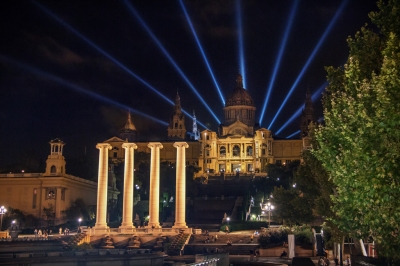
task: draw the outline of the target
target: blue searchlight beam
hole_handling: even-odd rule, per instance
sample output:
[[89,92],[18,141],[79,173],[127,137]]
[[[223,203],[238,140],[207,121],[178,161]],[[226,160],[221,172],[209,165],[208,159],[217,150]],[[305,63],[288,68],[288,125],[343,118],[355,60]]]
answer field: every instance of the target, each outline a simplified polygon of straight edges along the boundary
[[194,28],[191,21],[186,9],[182,0],[180,0],[180,4],[185,15],[187,21],[191,29],[193,35],[198,46],[203,57],[205,63],[208,69],[213,81],[221,99],[223,105],[225,106],[225,100],[223,96],[219,86],[214,75],[210,65],[206,56],[203,48],[198,37]]
[[92,91],[85,89],[78,85],[46,72],[39,69],[20,62],[14,60],[0,54],[0,59],[5,62],[10,63],[17,66],[22,69],[43,78],[43,77],[47,79],[55,82],[67,88],[72,89],[79,93],[89,96],[94,99],[96,99],[102,102],[124,109],[126,109],[132,112],[145,117],[151,120],[166,126],[168,125],[168,123],[132,108],[117,102],[117,101],[110,99]]
[[[62,25],[68,29],[96,50],[113,62],[122,69],[135,78],[162,98],[172,105],[176,104],[175,103],[152,86],[146,81],[129,69],[124,65],[116,59],[102,49],[97,45],[90,40],[61,19],[47,8],[40,4],[35,1],[31,1],[37,6],[41,9],[41,10],[54,19]],[[183,110],[184,113],[190,117],[193,117],[189,113]],[[206,128],[200,121],[198,121],[199,124]]]
[[246,77],[244,53],[243,37],[242,24],[242,19],[241,15],[242,15],[240,0],[236,0],[237,14],[238,33],[239,49],[239,54],[240,70],[242,77],[243,87],[246,88]]
[[290,33],[293,22],[297,8],[299,0],[297,0],[293,2],[293,3],[289,17],[289,18],[285,31],[280,47],[279,51],[275,64],[271,78],[268,88],[267,93],[261,113],[259,124],[261,125],[269,100],[275,81],[275,80],[281,61],[286,45],[289,33]]
[[130,3],[126,0],[124,2],[130,11],[140,23],[142,27],[143,27],[153,40],[175,68],[181,76],[204,105],[207,109],[209,111],[220,125],[220,121],[208,105],[200,95],[196,89],[183,72],[164,47],[154,34],[153,34],[151,30],[143,20],[138,13]]
[[343,9],[347,3],[348,0],[344,0],[336,12],[333,18],[326,29],[324,33],[321,37],[309,58],[308,59],[300,73],[296,79],[289,92],[278,110],[273,119],[268,127],[270,129],[271,129],[276,119],[280,113],[286,103],[288,99],[291,95],[307,69],[311,62],[314,58],[319,49],[336,22]]
[[[293,122],[293,120],[297,118],[301,113],[304,107],[304,103],[292,116],[277,132],[276,130],[276,134],[278,134],[291,123]],[[321,94],[324,89],[325,89],[328,84],[328,82],[326,82],[322,85],[321,85],[319,89],[312,95],[311,99],[314,101],[321,97]]]

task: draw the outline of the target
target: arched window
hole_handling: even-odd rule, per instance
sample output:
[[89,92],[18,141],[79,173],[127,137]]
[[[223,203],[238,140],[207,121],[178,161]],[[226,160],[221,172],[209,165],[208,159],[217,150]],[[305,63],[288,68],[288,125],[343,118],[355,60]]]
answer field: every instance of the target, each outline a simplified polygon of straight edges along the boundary
[[232,150],[233,154],[233,156],[240,156],[240,147],[237,145],[235,145]]
[[247,146],[246,153],[247,151],[247,156],[252,156],[253,154],[253,147],[251,146]]
[[226,157],[226,150],[225,146],[221,146],[220,149],[220,157]]
[[52,164],[50,171],[50,173],[56,173],[56,167],[53,165]]

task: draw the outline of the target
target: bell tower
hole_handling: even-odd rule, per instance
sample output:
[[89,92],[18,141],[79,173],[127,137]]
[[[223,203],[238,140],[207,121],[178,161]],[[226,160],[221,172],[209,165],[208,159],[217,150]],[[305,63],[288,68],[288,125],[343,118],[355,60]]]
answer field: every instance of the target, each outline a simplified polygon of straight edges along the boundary
[[180,98],[178,93],[177,92],[175,99],[175,105],[173,114],[171,116],[169,125],[167,131],[168,129],[168,138],[173,139],[185,139],[186,135],[185,118],[183,113],[181,109]]
[[300,128],[301,132],[300,138],[302,138],[308,136],[308,127],[311,122],[316,122],[317,120],[314,111],[311,95],[309,88],[308,88],[306,93],[305,106],[302,112]]
[[49,155],[47,160],[46,161],[46,171],[44,175],[45,176],[57,176],[64,175],[66,171],[65,169],[66,163],[64,156],[62,154],[63,150],[64,142],[57,138],[55,139],[50,141],[49,143],[51,147],[50,155]]

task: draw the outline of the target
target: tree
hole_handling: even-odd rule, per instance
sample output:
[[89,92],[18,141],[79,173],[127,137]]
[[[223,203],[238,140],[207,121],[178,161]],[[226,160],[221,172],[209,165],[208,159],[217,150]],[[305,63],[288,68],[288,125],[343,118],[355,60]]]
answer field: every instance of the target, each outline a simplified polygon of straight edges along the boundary
[[289,189],[287,190],[282,187],[275,187],[273,194],[273,201],[275,205],[274,214],[274,220],[283,220],[284,225],[291,227],[295,225],[306,224],[310,223],[314,219],[312,211],[312,208],[310,208],[308,199],[299,194],[298,190],[294,189]]
[[[324,226],[329,228],[332,242],[341,243],[346,234],[337,227],[330,219],[335,217],[335,214],[332,210],[333,203],[331,197],[331,196],[336,194],[336,187],[330,178],[329,174],[324,167],[321,162],[312,152],[307,150],[302,152],[302,162],[294,174],[294,182],[297,188],[300,192],[308,201],[308,206],[313,209],[313,213],[317,216],[319,216],[325,219]],[[316,125],[312,123],[309,126],[309,134],[310,142],[314,150],[314,151],[320,148],[315,138]]]
[[349,233],[355,237],[364,238],[371,237],[378,245],[378,254],[394,259],[400,259],[400,239],[399,235],[400,229],[400,167],[398,163],[400,159],[400,53],[400,1],[389,0],[387,4],[381,1],[377,4],[381,11],[369,14],[373,22],[380,30],[379,34],[364,26],[353,38],[348,39],[350,51],[347,62],[343,68],[327,68],[329,85],[323,98],[325,125],[320,127],[315,134],[320,149],[313,149],[314,154],[322,163],[334,185],[336,190],[332,198],[334,216],[330,219],[339,229]]
[[53,206],[50,202],[48,205],[48,208],[44,207],[43,206],[43,210],[45,214],[48,225],[49,226],[50,226],[54,225],[55,215],[55,211]]
[[88,221],[94,220],[95,215],[94,217],[93,209],[86,205],[86,204],[82,198],[77,198],[75,201],[71,202],[71,203],[70,207],[63,211],[62,211],[65,216],[66,219],[70,221],[78,221],[79,218],[82,218],[84,222],[85,221],[90,222]]

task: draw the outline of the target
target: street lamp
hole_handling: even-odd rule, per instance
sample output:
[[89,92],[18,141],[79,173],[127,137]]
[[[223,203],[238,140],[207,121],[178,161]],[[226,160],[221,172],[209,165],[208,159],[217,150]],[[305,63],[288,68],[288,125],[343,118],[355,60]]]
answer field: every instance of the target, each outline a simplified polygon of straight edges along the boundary
[[1,220],[0,231],[2,230],[2,222],[3,216],[7,211],[7,209],[3,206],[1,206],[0,209]]
[[264,210],[265,209],[267,212],[268,210],[269,218],[269,228],[270,226],[270,215],[271,211],[275,208],[274,207],[269,201],[265,206]]
[[80,226],[81,224],[82,218],[79,218],[78,221],[79,225],[78,226],[78,232],[80,230]]

